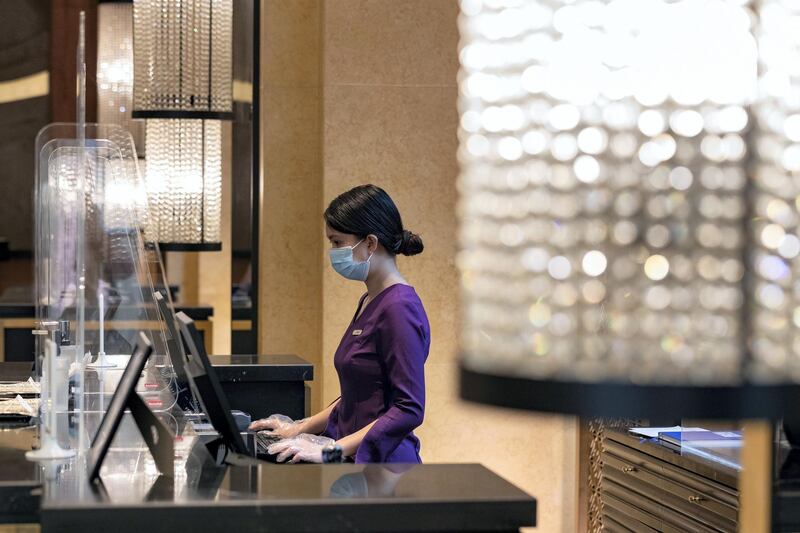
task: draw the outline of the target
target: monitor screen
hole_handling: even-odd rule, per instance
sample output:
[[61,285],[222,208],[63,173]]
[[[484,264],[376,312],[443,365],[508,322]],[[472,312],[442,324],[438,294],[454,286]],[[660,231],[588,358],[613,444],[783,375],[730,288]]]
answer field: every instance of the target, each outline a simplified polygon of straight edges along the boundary
[[183,411],[199,412],[198,399],[199,395],[192,381],[188,378],[185,366],[187,361],[185,344],[179,332],[175,315],[167,300],[161,292],[154,292],[154,299],[161,315],[167,326],[167,349],[176,376],[175,385],[175,393],[178,404]]
[[146,362],[152,352],[152,345],[143,333],[139,333],[136,346],[113,395],[107,411],[93,440],[88,454],[87,463],[89,467],[89,478],[92,482],[99,477],[100,468],[122,419],[126,408],[127,400],[130,394],[136,394],[135,389]]
[[188,349],[186,371],[199,394],[199,400],[209,420],[221,437],[226,446],[232,451],[239,454],[247,454],[248,452],[231,414],[230,407],[215,371],[207,356],[201,336],[194,323],[184,312],[178,312],[176,316],[181,333]]
[[179,333],[177,329],[175,315],[170,307],[166,298],[159,292],[154,292],[153,296],[159,311],[167,327],[167,349],[174,370],[179,381],[184,385],[187,381],[187,376],[184,368],[185,354]]

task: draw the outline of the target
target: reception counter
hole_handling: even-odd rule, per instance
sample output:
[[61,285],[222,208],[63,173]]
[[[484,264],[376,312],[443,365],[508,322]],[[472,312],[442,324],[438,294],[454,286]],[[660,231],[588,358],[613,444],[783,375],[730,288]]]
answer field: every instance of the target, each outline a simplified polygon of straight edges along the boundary
[[36,430],[32,427],[22,427],[0,423],[0,524],[7,523],[34,523],[39,521],[39,512],[41,487],[39,465],[26,460],[25,452],[31,449],[36,441]]
[[294,419],[300,419],[309,415],[309,395],[305,382],[314,380],[314,369],[311,363],[295,355],[220,355],[210,356],[211,362],[215,369],[232,409],[238,409],[250,414],[253,419],[263,418],[275,413],[284,414]]
[[176,441],[174,478],[159,476],[146,449],[111,449],[104,464],[102,484],[89,484],[80,461],[37,465],[24,460],[24,447],[33,443],[33,428],[0,429],[0,522],[41,523],[43,533],[85,531],[123,533],[127,532],[226,531],[517,531],[519,527],[535,525],[536,500],[479,464],[383,465],[281,465],[257,462],[247,466],[217,466],[195,436],[187,436]]
[[[90,530],[115,532],[234,531],[512,531],[535,522],[535,500],[478,464],[451,465],[299,465],[215,466],[203,449],[197,447],[190,454],[183,471],[177,472],[174,480],[154,477],[141,470],[109,477],[100,486],[89,486],[73,471],[59,472],[53,481],[46,483],[41,505],[41,523],[43,533]],[[112,457],[111,461],[128,461],[126,457]]]
[[[38,464],[28,462],[23,455],[36,444],[36,430],[32,427],[0,425],[0,523],[41,523],[42,532],[107,531],[113,532],[242,531],[510,531],[536,524],[536,500],[480,464],[368,465],[340,464],[316,465],[285,465],[249,460],[237,466],[217,465],[182,413],[174,409],[157,414],[175,435],[174,477],[160,476],[148,450],[137,434],[129,413],[124,416],[118,432],[127,435],[123,445],[112,445],[101,470],[102,483],[89,483],[82,459]],[[256,379],[311,378],[302,371],[302,362],[288,357],[270,371],[256,371]],[[88,428],[97,428],[102,412],[87,412]],[[225,372],[241,377],[248,369],[232,364]],[[22,372],[17,365],[4,364],[9,374]]]

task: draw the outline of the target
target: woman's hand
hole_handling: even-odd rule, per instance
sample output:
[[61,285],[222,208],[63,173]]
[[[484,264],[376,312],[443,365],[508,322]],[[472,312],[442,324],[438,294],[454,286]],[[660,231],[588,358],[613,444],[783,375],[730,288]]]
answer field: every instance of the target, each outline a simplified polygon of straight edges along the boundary
[[284,462],[291,457],[288,463],[297,463],[301,461],[312,463],[323,463],[323,448],[335,443],[334,439],[304,433],[293,438],[280,441],[269,446],[267,450],[270,455],[277,455],[276,461],[280,463]]
[[295,421],[287,416],[279,414],[273,414],[266,418],[252,422],[249,427],[250,430],[262,432],[267,435],[276,437],[282,439],[290,439],[304,432],[304,423],[306,419]]

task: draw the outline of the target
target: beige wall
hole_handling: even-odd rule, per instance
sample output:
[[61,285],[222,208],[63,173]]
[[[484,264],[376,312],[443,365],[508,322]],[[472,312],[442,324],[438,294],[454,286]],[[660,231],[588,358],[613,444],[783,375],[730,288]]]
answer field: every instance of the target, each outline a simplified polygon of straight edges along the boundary
[[319,409],[322,378],[322,278],[322,211],[321,129],[320,46],[320,8],[318,0],[266,0],[262,12],[261,132],[263,141],[262,163],[260,303],[259,324],[259,353],[294,353],[313,363],[316,374],[312,389],[312,407]]
[[[385,188],[397,203],[408,228],[422,235],[426,247],[423,255],[400,259],[400,268],[420,294],[431,322],[433,343],[426,367],[427,408],[425,422],[418,432],[425,462],[481,462],[539,498],[539,531],[572,531],[574,525],[577,424],[571,419],[493,409],[461,402],[457,393],[458,276],[454,263],[456,247],[457,107],[457,1],[451,0],[347,0],[293,1],[267,0],[266,24],[276,26],[276,33],[268,37],[264,54],[267,77],[262,93],[276,99],[273,82],[294,73],[281,89],[283,107],[265,110],[265,213],[262,288],[263,312],[262,341],[267,350],[277,344],[312,360],[317,365],[315,404],[317,408],[339,395],[338,381],[332,363],[333,353],[365,287],[339,278],[327,264],[321,214],[330,199],[356,184],[371,182]],[[299,258],[303,272],[281,270],[279,266]],[[287,247],[293,241],[302,249],[302,257]],[[302,332],[287,322],[303,321]],[[310,63],[319,61],[321,72]],[[277,144],[285,151],[275,155]],[[286,114],[299,117],[287,122]]]

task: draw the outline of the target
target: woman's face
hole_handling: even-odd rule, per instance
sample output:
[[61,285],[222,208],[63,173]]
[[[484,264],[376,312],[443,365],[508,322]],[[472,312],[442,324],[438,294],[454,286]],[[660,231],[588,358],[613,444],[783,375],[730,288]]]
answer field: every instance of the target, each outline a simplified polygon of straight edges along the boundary
[[356,246],[353,250],[353,257],[355,261],[360,262],[366,261],[369,256],[368,243],[368,239],[364,239],[364,241],[358,244],[361,239],[355,235],[342,233],[337,231],[326,225],[326,235],[329,241],[331,248],[349,247]]

